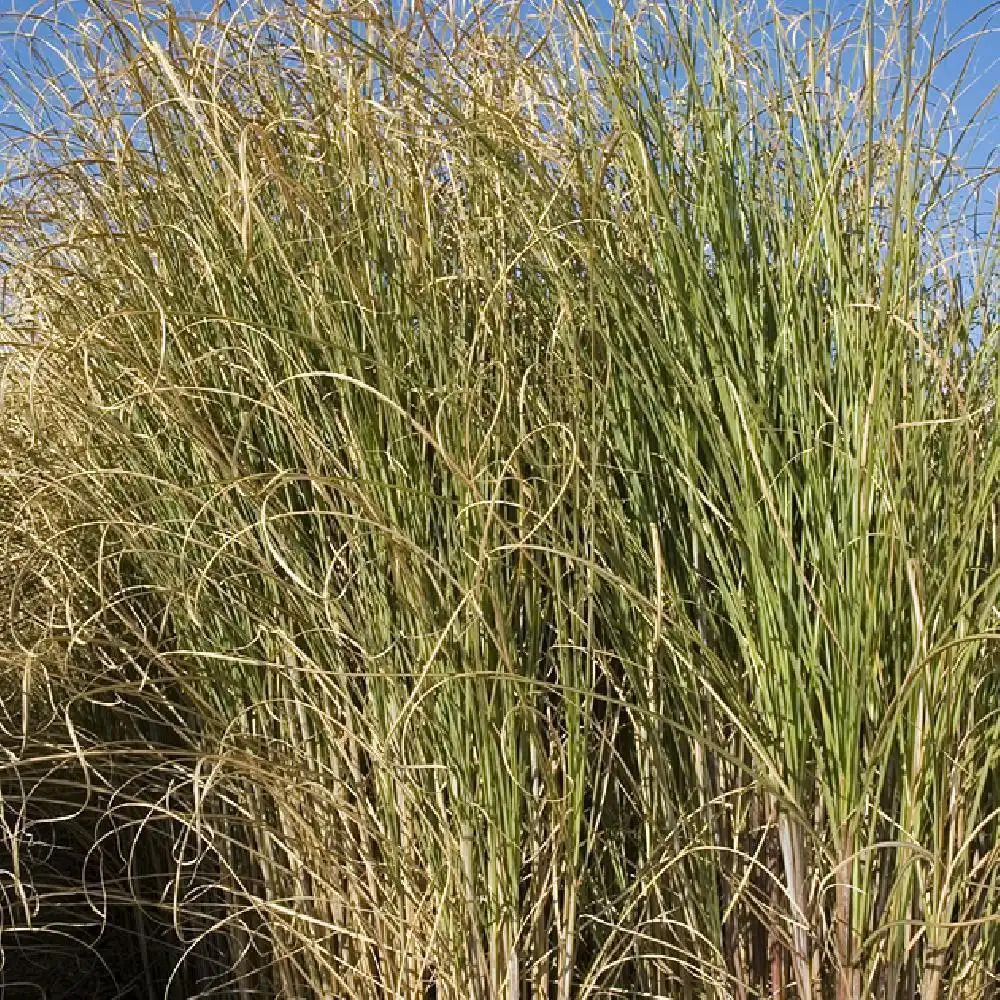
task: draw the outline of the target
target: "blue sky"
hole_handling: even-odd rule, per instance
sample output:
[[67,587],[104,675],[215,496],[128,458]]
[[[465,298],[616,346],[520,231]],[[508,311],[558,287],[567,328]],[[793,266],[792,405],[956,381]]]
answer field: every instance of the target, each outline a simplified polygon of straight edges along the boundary
[[[979,125],[963,141],[958,163],[974,174],[986,168],[990,172],[985,182],[961,188],[962,196],[947,210],[953,221],[960,220],[971,253],[960,266],[971,289],[986,259],[973,262],[995,239],[1000,212],[1000,100],[997,89],[1000,78],[1000,0],[917,0],[920,6],[929,5],[929,18],[924,24],[931,27],[940,20],[943,35],[951,36],[957,44],[935,73],[941,91],[952,92],[961,73],[963,81],[955,97],[951,123],[955,135],[975,116]],[[25,47],[18,34],[33,17],[56,9],[63,24],[72,23],[75,11],[88,6],[87,0],[0,0],[0,83],[15,84],[18,63],[25,57]],[[865,0],[776,0],[783,13],[823,12],[834,20],[860,18],[865,10]],[[905,12],[908,0],[868,0],[874,7],[877,19],[889,17],[892,7]],[[5,133],[14,120],[0,90],[0,128]],[[179,10],[204,9],[211,5],[205,0],[174,0]],[[0,138],[0,176],[10,173],[4,150],[6,140]],[[610,0],[593,0],[595,12],[610,10]],[[729,7],[744,0],[710,0]],[[768,7],[774,0],[749,0]],[[624,0],[627,9],[633,9],[636,0]],[[521,0],[530,7],[533,0]],[[987,267],[1000,266],[997,260]],[[685,5],[689,0],[674,0]],[[237,7],[240,0],[230,0]]]
[[[931,21],[941,14],[948,32],[958,32],[964,41],[940,68],[939,81],[943,87],[950,88],[961,69],[965,57],[974,45],[976,52],[969,74],[969,85],[963,90],[957,110],[959,119],[967,120],[981,103],[989,98],[991,89],[1000,78],[1000,0],[935,0],[931,5]],[[15,22],[25,15],[55,9],[68,21],[72,18],[72,11],[83,6],[81,0],[0,0],[0,71],[9,71],[18,46],[9,35]],[[857,0],[829,0],[825,3],[805,0],[779,0],[779,6],[791,12],[827,9],[834,17],[855,14],[864,9],[864,3]],[[209,6],[202,0],[180,0],[178,7],[195,8]],[[876,10],[894,5],[884,0],[874,0]],[[1000,144],[1000,134],[994,121],[994,146]],[[594,9],[608,6],[605,0],[595,0]],[[998,102],[994,95],[992,116],[996,120]]]
[[971,47],[975,43],[973,58],[967,81],[960,94],[957,110],[958,120],[967,121],[984,102],[988,102],[983,121],[986,131],[984,137],[989,140],[989,146],[978,151],[985,154],[991,146],[994,156],[1000,141],[1000,101],[995,90],[1000,80],[1000,3],[994,1],[989,8],[972,0],[946,0],[941,7],[945,28],[967,39],[941,66],[940,83],[948,88],[959,73]]
[[[958,45],[939,68],[936,79],[944,91],[952,90],[967,58],[971,55],[971,62],[965,71],[965,81],[958,93],[951,121],[956,133],[976,114],[979,126],[963,143],[963,163],[970,167],[1000,166],[1000,102],[995,89],[1000,78],[1000,0],[916,0],[919,5],[930,4],[930,17],[926,24],[932,26],[940,17],[946,33],[957,38]],[[32,15],[57,9],[64,24],[72,21],[74,11],[86,6],[86,0],[0,0],[0,77],[9,81],[15,78],[17,62],[24,56],[24,44],[15,37],[15,27],[26,16],[29,22]],[[863,0],[776,0],[784,12],[825,11],[834,19],[859,17],[866,8]],[[887,17],[892,6],[904,11],[907,0],[871,0],[878,18]],[[204,9],[210,5],[204,0],[178,0],[177,6],[184,9]],[[1000,176],[986,186],[988,202],[995,202],[1000,191]],[[609,10],[609,0],[593,0],[595,11]],[[979,203],[978,214],[991,214],[995,205]],[[0,121],[11,121],[2,106],[0,98]],[[712,0],[716,3],[733,3],[741,0]],[[772,0],[754,0],[767,7]],[[625,0],[627,7],[632,8],[636,0]]]

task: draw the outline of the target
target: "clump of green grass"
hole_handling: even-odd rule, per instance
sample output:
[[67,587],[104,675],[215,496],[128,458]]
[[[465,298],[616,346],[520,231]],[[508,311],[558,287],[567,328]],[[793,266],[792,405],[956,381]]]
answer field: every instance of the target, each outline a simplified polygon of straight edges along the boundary
[[[37,960],[71,900],[70,940],[92,956],[128,940],[126,966],[101,973],[148,996],[425,997],[983,997],[998,991],[998,674],[996,217],[976,241],[962,237],[965,190],[934,105],[935,25],[913,11],[836,26],[747,8],[617,9],[610,27],[570,0],[548,6],[420,10],[253,4],[187,21],[168,5],[103,4],[56,45],[67,65],[22,131],[8,129],[2,243],[8,293],[2,524],[8,613],[3,623],[4,837],[13,857],[0,944],[13,963]],[[42,862],[24,846],[36,830],[54,841],[62,864]]]

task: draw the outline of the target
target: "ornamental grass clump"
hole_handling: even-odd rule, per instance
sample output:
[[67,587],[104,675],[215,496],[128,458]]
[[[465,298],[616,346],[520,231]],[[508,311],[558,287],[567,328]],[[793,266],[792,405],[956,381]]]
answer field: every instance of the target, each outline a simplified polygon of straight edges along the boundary
[[5,987],[62,996],[374,998],[974,998],[1000,996],[1000,745],[996,213],[968,231],[996,176],[965,174],[933,70],[952,42],[912,6],[837,23],[752,5],[620,8],[608,20],[576,3],[404,7],[276,1],[185,17],[169,4],[112,1],[61,25],[58,12],[17,25],[22,51],[3,129],[4,477],[0,486],[3,865],[0,939]]

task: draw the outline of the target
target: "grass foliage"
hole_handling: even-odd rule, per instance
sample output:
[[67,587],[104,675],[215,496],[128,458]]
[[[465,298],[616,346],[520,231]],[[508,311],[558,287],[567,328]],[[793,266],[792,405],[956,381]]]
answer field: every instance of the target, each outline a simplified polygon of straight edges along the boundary
[[362,998],[967,998],[1000,997],[1000,627],[997,216],[978,217],[990,177],[964,174],[932,70],[950,42],[913,4],[871,8],[842,24],[755,6],[657,5],[601,20],[575,3],[401,9],[255,2],[185,20],[170,5],[95,2],[76,26],[22,20],[25,55],[6,122],[0,243],[4,280],[3,478],[0,482],[3,891],[0,936],[6,987],[55,996]]

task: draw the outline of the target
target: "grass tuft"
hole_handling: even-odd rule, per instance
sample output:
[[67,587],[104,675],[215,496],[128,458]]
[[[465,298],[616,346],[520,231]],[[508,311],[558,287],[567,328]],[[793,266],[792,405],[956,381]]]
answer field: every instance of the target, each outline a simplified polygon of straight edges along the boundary
[[3,988],[69,996],[445,998],[979,998],[1000,996],[1000,814],[997,221],[976,216],[997,177],[969,171],[947,124],[965,75],[941,98],[940,63],[956,39],[917,4],[842,19],[745,4],[612,7],[610,20],[572,0],[498,6],[247,3],[192,17],[163,2],[101,0],[68,25],[54,12],[18,23],[23,54],[4,123],[0,207],[4,354],[0,539],[5,567],[0,635]]

